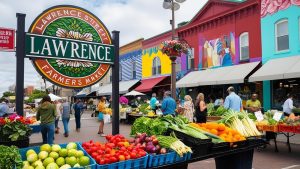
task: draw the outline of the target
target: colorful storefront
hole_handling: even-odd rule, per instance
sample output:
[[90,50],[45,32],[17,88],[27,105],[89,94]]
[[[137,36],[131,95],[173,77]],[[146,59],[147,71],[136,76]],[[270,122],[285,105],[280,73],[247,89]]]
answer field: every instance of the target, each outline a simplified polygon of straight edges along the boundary
[[287,97],[288,92],[289,93],[297,95],[294,104],[299,105],[299,101],[300,91],[299,87],[300,83],[300,30],[300,1],[284,1],[274,0],[272,1],[262,0],[261,9],[262,55],[262,59],[263,67],[250,77],[250,81],[263,81],[263,91],[264,107],[267,109],[273,108],[282,109],[282,105]]
[[[244,2],[212,1],[208,1],[206,4],[188,24],[177,29],[179,38],[184,40],[191,46],[194,56],[195,57],[185,57],[184,60],[193,60],[194,64],[189,65],[194,66],[186,69],[202,71],[206,69],[211,69],[215,72],[220,72],[218,73],[209,73],[210,77],[205,71],[206,76],[200,79],[200,74],[195,75],[195,77],[198,81],[193,86],[181,84],[179,86],[187,89],[189,93],[205,92],[208,96],[214,93],[221,93],[225,94],[224,91],[228,85],[237,84],[241,85],[235,85],[238,90],[240,95],[245,96],[244,99],[248,98],[252,92],[262,93],[262,89],[261,84],[247,83],[247,79],[252,72],[258,67],[261,60],[260,17],[260,3],[255,0],[249,0]],[[230,70],[224,67],[243,65],[246,67],[239,69],[246,69],[240,74],[236,71],[240,70],[235,67]],[[240,78],[237,82],[231,77],[238,73]],[[225,83],[224,76],[232,79],[232,84],[228,79]],[[187,62],[182,62],[181,67],[185,67]],[[180,82],[188,81],[183,78]],[[197,88],[190,89],[195,86]]]

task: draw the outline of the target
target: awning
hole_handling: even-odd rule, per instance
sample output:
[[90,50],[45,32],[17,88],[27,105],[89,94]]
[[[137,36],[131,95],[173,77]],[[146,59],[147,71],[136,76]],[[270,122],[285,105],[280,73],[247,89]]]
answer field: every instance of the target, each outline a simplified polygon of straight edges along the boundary
[[88,88],[85,88],[83,89],[75,95],[77,96],[75,97],[84,97],[89,93]]
[[[119,94],[124,94],[128,92],[129,92],[130,89],[140,81],[138,80],[132,80],[128,81],[123,81],[119,82]],[[106,85],[100,86],[99,90],[97,91],[97,95],[100,96],[107,95],[111,95],[112,93],[112,84],[108,84]]]
[[141,84],[134,90],[141,92],[148,92],[153,90],[151,89],[155,87],[155,86],[169,76],[163,76],[161,77],[153,78],[145,79],[141,80]]
[[300,77],[300,56],[296,56],[292,57],[289,57],[277,59],[273,59],[269,61],[265,64],[249,78],[250,83],[251,82],[258,81],[271,80],[284,79]]
[[209,85],[233,84],[238,83],[243,83],[245,78],[258,66],[260,62],[252,62],[254,63],[249,63],[231,66],[216,68],[199,71],[192,72],[188,74],[177,82],[176,84],[177,88],[190,87],[202,86]]

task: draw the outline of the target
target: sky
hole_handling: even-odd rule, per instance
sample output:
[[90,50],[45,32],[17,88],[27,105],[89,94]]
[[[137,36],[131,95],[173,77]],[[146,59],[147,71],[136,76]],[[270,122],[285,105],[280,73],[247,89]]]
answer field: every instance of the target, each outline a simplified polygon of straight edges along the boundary
[[[42,12],[46,9],[53,6],[66,4],[69,5],[75,5],[87,9],[96,15],[106,26],[111,31],[116,30],[120,31],[120,44],[124,45],[140,38],[144,38],[146,39],[171,29],[169,21],[171,18],[171,11],[162,8],[163,0],[0,0],[0,27],[12,28],[16,28],[16,13],[26,13],[26,25],[25,30],[27,30],[34,19]],[[16,79],[16,60],[14,52],[0,52],[0,97],[4,91],[7,91],[9,86],[14,84]],[[191,20],[208,0],[187,0],[181,4],[181,8],[175,13],[175,18],[176,24],[185,21]],[[38,85],[39,76],[29,60],[25,58],[25,66],[24,79],[25,87],[29,85]]]

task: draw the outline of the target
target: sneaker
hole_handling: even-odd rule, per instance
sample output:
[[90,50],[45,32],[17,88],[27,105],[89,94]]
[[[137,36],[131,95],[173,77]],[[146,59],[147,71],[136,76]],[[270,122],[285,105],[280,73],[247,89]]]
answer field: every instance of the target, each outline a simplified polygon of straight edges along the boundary
[[103,133],[99,135],[102,137],[105,137],[107,135]]
[[70,135],[67,133],[65,133],[64,136],[67,137]]

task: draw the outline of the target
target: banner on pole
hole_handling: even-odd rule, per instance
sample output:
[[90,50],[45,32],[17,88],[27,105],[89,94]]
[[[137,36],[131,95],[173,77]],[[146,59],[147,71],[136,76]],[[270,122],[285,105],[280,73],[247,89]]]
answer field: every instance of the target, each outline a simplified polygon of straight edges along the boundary
[[6,28],[1,28],[0,26],[0,51],[15,51],[15,31],[14,29]]

